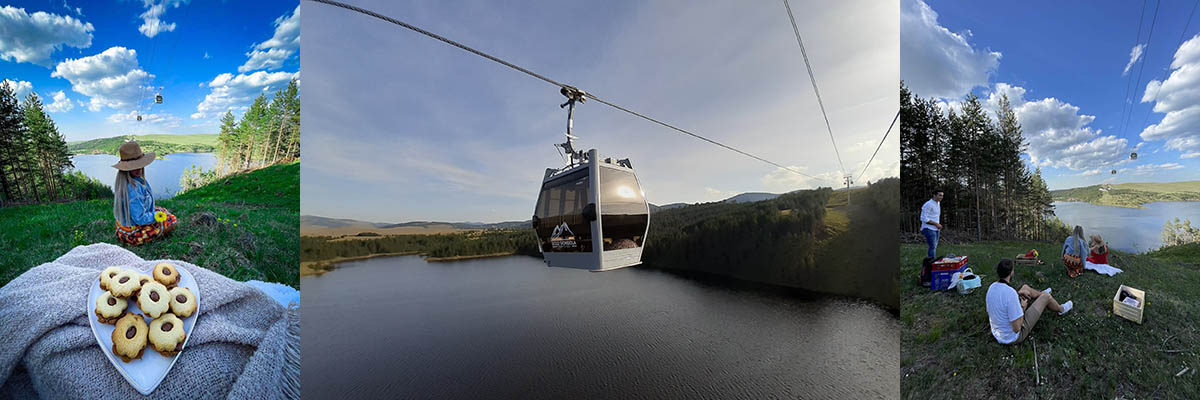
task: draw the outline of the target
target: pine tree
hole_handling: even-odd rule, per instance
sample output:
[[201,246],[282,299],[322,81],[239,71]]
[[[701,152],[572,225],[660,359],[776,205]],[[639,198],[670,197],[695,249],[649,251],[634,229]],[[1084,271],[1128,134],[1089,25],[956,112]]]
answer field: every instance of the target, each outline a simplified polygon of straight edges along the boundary
[[3,201],[15,201],[19,196],[19,189],[17,179],[18,172],[17,155],[21,149],[20,142],[24,132],[23,118],[18,101],[13,88],[6,82],[0,82],[0,189],[4,197]]

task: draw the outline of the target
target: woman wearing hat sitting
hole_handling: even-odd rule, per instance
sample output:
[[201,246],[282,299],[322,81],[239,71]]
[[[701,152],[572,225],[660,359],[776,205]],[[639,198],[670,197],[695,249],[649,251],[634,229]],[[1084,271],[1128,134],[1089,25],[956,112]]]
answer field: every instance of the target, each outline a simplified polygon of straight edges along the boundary
[[121,161],[112,166],[119,170],[113,187],[114,195],[114,216],[116,220],[116,235],[121,242],[133,245],[140,245],[172,231],[177,218],[164,208],[155,206],[151,188],[144,176],[144,167],[154,161],[155,153],[143,153],[136,141],[130,141],[123,144],[119,149]]
[[1091,240],[1089,246],[1090,251],[1086,261],[1096,264],[1108,264],[1108,249],[1106,244],[1100,235],[1091,235]]

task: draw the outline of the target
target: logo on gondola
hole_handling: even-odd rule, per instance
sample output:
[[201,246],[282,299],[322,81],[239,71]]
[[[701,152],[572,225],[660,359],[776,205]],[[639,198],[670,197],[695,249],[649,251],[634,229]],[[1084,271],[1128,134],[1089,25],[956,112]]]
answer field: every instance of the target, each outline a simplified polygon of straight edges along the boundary
[[555,227],[550,238],[551,246],[556,249],[561,248],[576,247],[575,235],[565,221],[563,223]]

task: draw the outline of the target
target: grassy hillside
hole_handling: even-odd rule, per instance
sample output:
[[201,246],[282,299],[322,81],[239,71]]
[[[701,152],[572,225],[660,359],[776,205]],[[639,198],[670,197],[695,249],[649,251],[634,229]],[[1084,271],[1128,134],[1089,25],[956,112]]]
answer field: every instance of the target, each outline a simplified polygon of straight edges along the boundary
[[[1200,346],[1200,331],[1194,327],[1200,316],[1200,272],[1200,248],[1193,246],[1146,255],[1114,252],[1109,263],[1125,271],[1111,278],[1088,270],[1079,278],[1068,278],[1061,262],[1054,260],[1059,244],[1030,242],[981,242],[968,245],[941,245],[938,252],[970,256],[973,270],[982,276],[982,287],[965,296],[952,292],[933,292],[917,284],[918,271],[926,250],[923,244],[901,245],[900,285],[903,296],[901,311],[901,398],[1200,398]],[[985,303],[987,286],[996,281],[995,266],[1001,258],[1010,258],[1031,248],[1039,248],[1046,266],[1017,266],[1013,284],[1017,287],[1025,283],[1036,289],[1053,288],[1053,296],[1061,302],[1073,301],[1074,309],[1062,317],[1046,310],[1027,341],[1016,345],[998,345],[989,331]],[[1121,284],[1147,291],[1147,302],[1142,326],[1111,315],[1112,299]]]
[[[1127,183],[1108,185],[1098,185],[1076,188],[1051,191],[1051,195],[1055,201],[1078,201],[1101,205],[1138,208],[1147,203],[1163,201],[1200,201],[1200,181],[1188,181],[1184,182],[1160,183]],[[1100,191],[1101,187],[1110,190]]]
[[157,156],[172,153],[192,152],[199,153],[217,151],[217,134],[172,135],[168,134],[149,134],[147,135],[131,135],[72,142],[68,142],[68,149],[74,154],[105,154],[118,155],[119,146],[129,140],[136,140],[143,151],[148,152],[155,152]]
[[[299,243],[299,163],[294,162],[227,177],[175,197],[156,202],[178,216],[179,224],[171,235],[142,246],[125,246],[144,259],[168,258],[187,261],[238,280],[253,279],[278,282],[298,288]],[[120,245],[115,236],[112,201],[105,199],[41,205],[0,208],[0,254],[0,286],[5,284],[30,268],[53,260],[78,245],[105,242]],[[195,224],[192,219],[203,212],[211,212],[221,221],[214,226]]]

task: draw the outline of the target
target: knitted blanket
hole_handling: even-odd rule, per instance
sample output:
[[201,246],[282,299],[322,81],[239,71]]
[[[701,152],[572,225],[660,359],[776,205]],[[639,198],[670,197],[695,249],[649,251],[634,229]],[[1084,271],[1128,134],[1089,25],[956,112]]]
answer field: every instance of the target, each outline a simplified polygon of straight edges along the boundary
[[158,262],[167,261],[184,267],[193,275],[200,289],[199,318],[183,351],[163,381],[149,397],[190,399],[209,398],[253,398],[258,399],[299,398],[300,357],[299,352],[299,307],[285,308],[258,289],[189,263],[175,260],[145,260],[118,246],[102,243],[76,247],[56,260],[31,269],[0,289],[0,398],[144,398],[121,376],[104,355],[92,333],[86,313],[89,289],[103,268],[114,265],[125,265],[147,270]]

